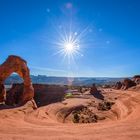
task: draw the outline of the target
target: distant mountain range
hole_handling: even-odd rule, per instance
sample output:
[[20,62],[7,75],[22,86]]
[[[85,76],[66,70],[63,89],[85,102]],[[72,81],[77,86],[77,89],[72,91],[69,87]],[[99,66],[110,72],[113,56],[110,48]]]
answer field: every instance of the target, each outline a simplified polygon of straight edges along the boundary
[[[118,81],[120,81],[124,78],[115,78],[99,77],[94,78],[78,77],[71,78],[65,77],[51,77],[44,75],[39,75],[37,76],[31,75],[31,78],[33,83],[44,84],[48,84],[65,85],[71,84],[74,85],[92,85],[94,83],[100,85],[109,84],[113,84],[117,82]],[[12,75],[6,79],[5,83],[6,85],[10,85],[14,83],[22,83],[23,81],[18,75],[14,74]]]

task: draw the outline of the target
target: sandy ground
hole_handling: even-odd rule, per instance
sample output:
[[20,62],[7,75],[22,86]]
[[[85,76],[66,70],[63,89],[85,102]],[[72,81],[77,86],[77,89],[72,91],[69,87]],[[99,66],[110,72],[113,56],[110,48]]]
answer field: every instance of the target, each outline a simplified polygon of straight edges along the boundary
[[109,112],[112,119],[97,123],[83,124],[61,123],[58,121],[59,117],[61,121],[61,118],[59,114],[57,117],[58,111],[62,106],[70,107],[81,104],[87,104],[91,99],[70,99],[61,103],[57,103],[42,107],[37,109],[38,110],[33,110],[30,103],[22,107],[17,108],[13,109],[6,109],[0,110],[0,140],[63,140],[68,140],[72,139],[77,140],[114,140],[112,139],[119,140],[140,140],[140,91],[128,91],[114,90],[106,89],[104,94],[114,98],[115,96],[117,99],[115,105],[113,105],[112,110]]

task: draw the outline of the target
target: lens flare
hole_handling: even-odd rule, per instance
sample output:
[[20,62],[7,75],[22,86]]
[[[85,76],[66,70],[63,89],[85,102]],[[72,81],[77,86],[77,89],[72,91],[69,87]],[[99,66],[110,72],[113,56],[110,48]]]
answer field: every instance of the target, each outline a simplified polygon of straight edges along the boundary
[[82,29],[80,28],[74,28],[71,24],[67,26],[67,25],[63,24],[65,25],[62,24],[61,26],[57,26],[61,28],[56,28],[56,37],[57,37],[53,43],[56,49],[56,53],[53,55],[58,55],[58,54],[63,57],[62,61],[63,61],[67,60],[68,64],[72,63],[76,65],[76,59],[80,58],[78,57],[82,57],[85,56],[81,53],[84,51],[85,43],[86,38],[85,37],[87,36],[89,28],[89,26],[86,26],[88,27]]
[[76,35],[74,31],[74,33],[70,32],[69,34],[65,32],[65,33],[63,36],[61,33],[59,40],[60,41],[56,44],[60,47],[58,47],[59,51],[58,50],[57,55],[58,53],[64,57],[65,58],[63,59],[68,58],[68,60],[69,62],[74,61],[74,58],[79,55],[82,56],[81,52],[80,51],[80,38],[79,38],[77,33]]
[[73,44],[71,43],[66,43],[65,46],[66,51],[70,53],[72,53],[74,50],[75,49]]
[[80,51],[79,43],[74,41],[75,40],[67,40],[69,41],[64,41],[62,44],[60,52],[61,50],[62,54],[66,55],[64,56],[75,57],[73,56],[77,54],[80,53],[79,51]]

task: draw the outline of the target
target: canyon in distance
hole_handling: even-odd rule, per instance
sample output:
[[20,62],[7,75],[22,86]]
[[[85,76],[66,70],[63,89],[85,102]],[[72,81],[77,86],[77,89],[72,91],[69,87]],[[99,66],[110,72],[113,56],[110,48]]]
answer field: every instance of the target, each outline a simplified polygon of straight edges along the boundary
[[140,140],[140,0],[0,0],[0,140]]
[[[38,83],[30,84],[30,78],[29,73],[26,61],[19,57],[15,56],[9,56],[7,60],[0,66],[0,79],[1,83],[0,90],[1,97],[0,113],[0,121],[1,125],[0,130],[0,139],[7,140],[19,139],[40,140],[75,139],[79,139],[112,140],[112,138],[119,140],[131,140],[133,139],[138,140],[140,136],[140,75],[136,75],[131,78],[119,79],[112,82],[95,83],[82,85],[74,84],[44,84]],[[13,83],[11,87],[4,90],[3,83],[6,78],[13,72],[19,73],[22,78],[23,76],[23,83]],[[34,94],[31,94],[33,90]],[[2,98],[4,96],[6,97]]]

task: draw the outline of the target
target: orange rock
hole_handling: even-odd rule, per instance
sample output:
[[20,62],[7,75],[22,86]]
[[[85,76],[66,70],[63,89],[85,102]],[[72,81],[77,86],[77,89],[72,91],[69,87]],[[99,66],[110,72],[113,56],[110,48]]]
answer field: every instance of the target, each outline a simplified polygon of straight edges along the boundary
[[99,92],[101,91],[98,91],[95,85],[96,84],[93,84],[90,90],[90,94],[92,94],[95,98],[99,99],[104,100],[104,96]]
[[122,83],[120,81],[116,83],[114,88],[117,89],[121,89],[122,87]]
[[136,86],[136,83],[130,79],[127,78],[123,80],[122,85],[122,89],[126,90],[127,89],[131,87]]
[[140,84],[140,75],[135,75],[132,79],[137,85]]
[[[34,99],[37,105],[37,106],[41,106],[56,102],[62,101],[64,98],[65,92],[65,88],[64,86],[54,85],[38,84],[33,84],[34,92]],[[11,105],[13,105],[13,103],[17,103],[21,97],[21,93],[23,92],[24,86],[23,84],[13,84],[11,89],[7,92],[6,99],[6,104]]]
[[99,92],[98,91],[95,85],[96,84],[93,84],[90,91],[91,94],[95,94]]
[[0,102],[3,102],[4,100],[5,95],[6,97],[6,92],[4,87],[4,83],[5,79],[9,77],[13,72],[17,73],[22,79],[23,77],[24,83],[24,88],[23,93],[21,93],[22,95],[20,100],[19,98],[19,104],[23,104],[30,100],[34,97],[34,91],[30,77],[29,67],[28,69],[27,64],[27,62],[21,58],[17,56],[12,55],[8,57],[5,62],[1,65],[0,66]]

